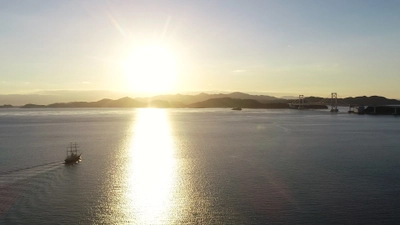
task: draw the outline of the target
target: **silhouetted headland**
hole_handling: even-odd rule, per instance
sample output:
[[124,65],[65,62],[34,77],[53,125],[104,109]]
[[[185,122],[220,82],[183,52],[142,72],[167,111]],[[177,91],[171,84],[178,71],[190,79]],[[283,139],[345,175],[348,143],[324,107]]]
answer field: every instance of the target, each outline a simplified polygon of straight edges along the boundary
[[1,106],[0,104],[0,108],[13,108],[13,106],[9,104],[5,104]]
[[[159,108],[231,108],[238,107],[242,108],[279,109],[289,108],[288,103],[294,101],[265,95],[254,95],[238,92],[234,92],[229,94],[209,94],[203,93],[196,95],[184,95],[180,94],[172,95],[162,95],[146,98],[134,98],[126,97],[115,100],[109,99],[104,99],[94,102],[80,102],[54,103],[46,105],[30,104],[23,105],[21,108],[144,108],[148,107]],[[368,97],[364,96],[358,97],[351,97],[339,99],[351,105],[375,106],[396,105],[400,105],[400,101],[395,99],[389,99],[379,96],[372,96]],[[323,99],[319,97],[309,97],[305,99],[311,102],[317,102]],[[307,108],[318,109],[327,109],[325,105],[306,106]],[[11,105],[4,105],[0,108],[9,108],[14,107]]]

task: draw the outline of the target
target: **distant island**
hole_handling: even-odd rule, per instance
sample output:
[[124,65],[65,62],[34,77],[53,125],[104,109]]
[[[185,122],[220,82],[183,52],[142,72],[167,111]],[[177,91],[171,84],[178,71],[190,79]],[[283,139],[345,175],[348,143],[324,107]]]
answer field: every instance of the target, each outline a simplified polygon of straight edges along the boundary
[[[180,94],[172,95],[162,95],[146,98],[134,98],[126,97],[115,100],[109,99],[104,99],[94,102],[78,102],[54,103],[46,105],[42,105],[30,103],[22,106],[19,108],[144,108],[148,107],[159,108],[231,108],[238,107],[242,108],[279,109],[289,108],[289,103],[294,101],[290,100],[266,95],[252,95],[240,92],[235,92],[228,94],[209,94],[203,93],[196,95],[184,95]],[[338,99],[339,105],[362,105],[366,106],[375,105],[400,105],[400,101],[395,99],[389,99],[379,96],[371,96],[369,97],[363,96],[361,97],[356,97],[342,98]],[[304,99],[309,102],[319,102],[323,100],[323,98],[317,97],[309,97]],[[316,105],[307,107],[311,108],[328,108],[324,105]],[[0,106],[0,108],[12,108],[12,105],[7,104],[7,105]]]
[[9,104],[5,104],[1,106],[0,104],[0,108],[13,108],[13,106]]

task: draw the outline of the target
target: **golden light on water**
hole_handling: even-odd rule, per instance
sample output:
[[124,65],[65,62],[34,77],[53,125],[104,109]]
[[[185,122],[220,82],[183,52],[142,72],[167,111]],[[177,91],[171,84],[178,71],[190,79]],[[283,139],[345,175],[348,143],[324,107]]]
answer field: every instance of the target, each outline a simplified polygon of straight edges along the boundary
[[127,183],[124,197],[127,202],[126,215],[129,219],[133,217],[137,224],[162,224],[169,223],[174,205],[174,192],[176,180],[176,163],[174,155],[174,146],[169,123],[165,110],[159,109],[139,109],[137,113],[133,130],[133,134],[128,154],[129,160],[126,169],[126,181]]

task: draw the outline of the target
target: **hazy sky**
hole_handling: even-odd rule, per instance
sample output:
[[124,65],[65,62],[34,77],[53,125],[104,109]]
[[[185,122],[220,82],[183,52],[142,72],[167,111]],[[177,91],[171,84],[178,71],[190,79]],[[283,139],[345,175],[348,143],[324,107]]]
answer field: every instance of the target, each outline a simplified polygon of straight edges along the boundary
[[[48,0],[36,1],[14,0],[10,1],[0,0],[0,7],[0,94],[24,93],[47,90],[106,90],[128,92],[146,91],[151,94],[168,91],[172,93],[192,91],[239,91],[253,93],[264,93],[280,95],[318,95],[325,98],[336,91],[340,97],[367,95],[381,95],[393,98],[400,98],[400,1],[338,0],[294,0],[288,1],[248,0],[238,1],[230,0],[134,1],[72,0],[64,1]],[[144,73],[148,69],[154,73],[174,74],[161,80],[162,75],[152,76]],[[155,88],[142,88],[148,86],[153,83]],[[151,77],[143,80],[142,75]]]

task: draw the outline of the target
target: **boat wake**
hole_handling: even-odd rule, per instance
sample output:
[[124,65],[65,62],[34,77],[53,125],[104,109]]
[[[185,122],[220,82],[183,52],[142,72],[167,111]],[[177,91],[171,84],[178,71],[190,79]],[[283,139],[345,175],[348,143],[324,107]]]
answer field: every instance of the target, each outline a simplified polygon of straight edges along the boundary
[[3,175],[12,173],[17,172],[28,170],[34,169],[37,168],[42,169],[42,167],[51,166],[62,164],[62,162],[58,161],[54,162],[53,162],[37,165],[23,168],[19,168],[6,171],[0,171],[0,178]]
[[32,183],[37,182],[31,179],[42,174],[45,174],[56,169],[62,167],[63,163],[59,161],[55,162],[45,163],[44,164],[21,168],[5,171],[0,171],[0,219],[8,212],[12,205],[14,205],[18,198],[26,192],[26,188],[33,185]]

